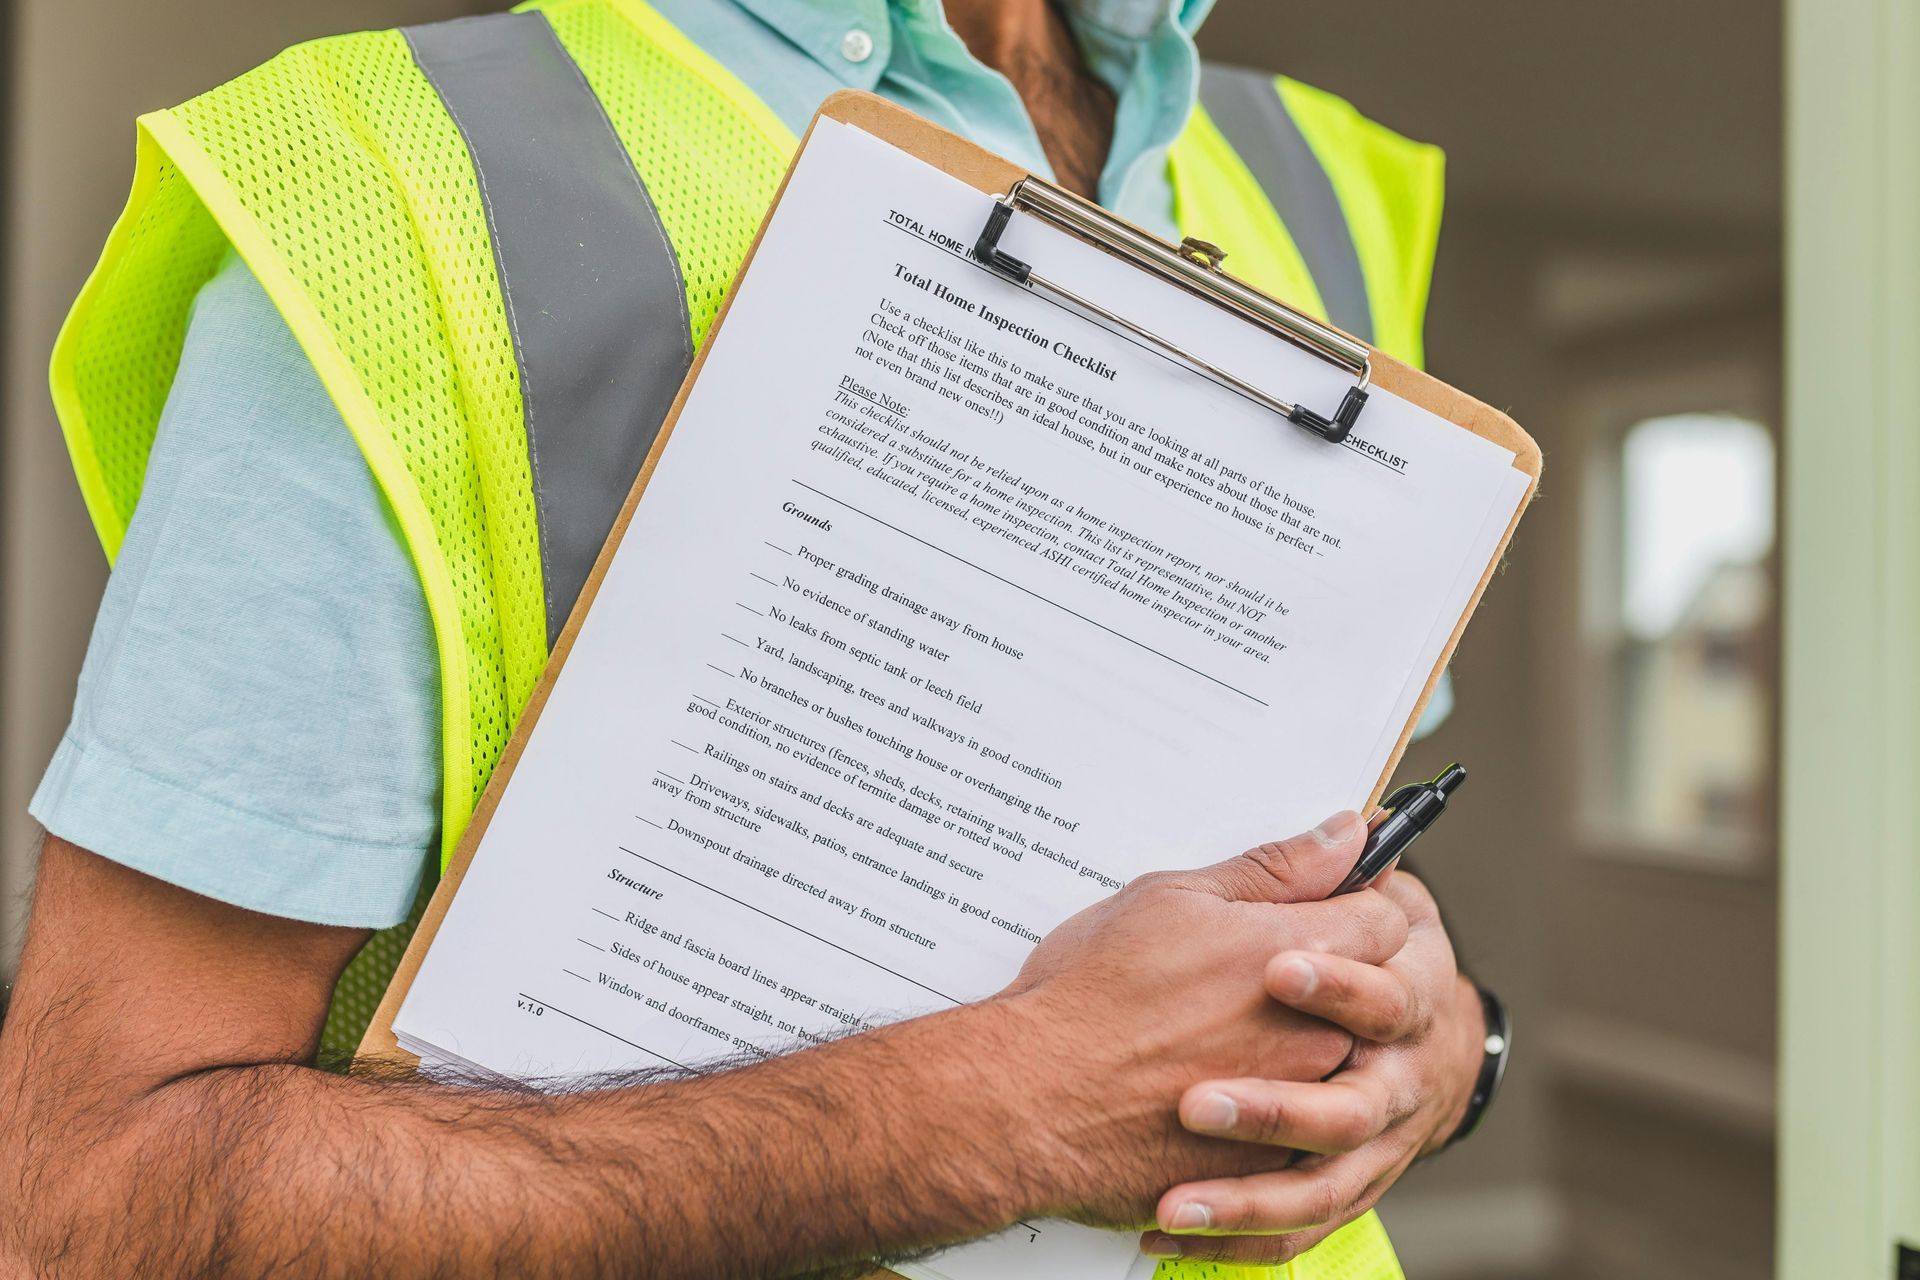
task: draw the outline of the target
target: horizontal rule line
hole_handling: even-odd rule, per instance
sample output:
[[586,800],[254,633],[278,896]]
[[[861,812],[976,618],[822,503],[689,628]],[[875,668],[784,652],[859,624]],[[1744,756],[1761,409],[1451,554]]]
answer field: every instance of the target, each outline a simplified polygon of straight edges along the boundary
[[550,1010],[582,1026],[600,1033],[682,1070],[691,1070],[686,1065],[648,1048],[544,1000],[525,992],[519,992],[521,997]]
[[615,846],[625,853],[766,918],[787,927],[848,956],[874,967],[956,1006],[963,1002],[895,970],[865,955],[842,946],[782,917],[775,915],[683,873],[623,846]]
[[1255,696],[1118,630],[1097,621],[1043,595],[895,525],[842,499],[795,479],[794,484],[826,500],[864,517],[907,538],[1083,622],[1263,707],[1270,704]]

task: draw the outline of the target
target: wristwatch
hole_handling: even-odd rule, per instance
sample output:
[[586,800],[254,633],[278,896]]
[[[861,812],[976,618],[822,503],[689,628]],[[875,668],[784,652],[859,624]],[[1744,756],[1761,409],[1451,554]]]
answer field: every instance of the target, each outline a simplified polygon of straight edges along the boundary
[[1511,1045],[1511,1020],[1506,1006],[1496,995],[1476,981],[1474,985],[1482,1004],[1486,1032],[1481,1066],[1466,1110],[1458,1127],[1442,1149],[1451,1148],[1472,1134],[1483,1121],[1500,1086],[1507,1068]]

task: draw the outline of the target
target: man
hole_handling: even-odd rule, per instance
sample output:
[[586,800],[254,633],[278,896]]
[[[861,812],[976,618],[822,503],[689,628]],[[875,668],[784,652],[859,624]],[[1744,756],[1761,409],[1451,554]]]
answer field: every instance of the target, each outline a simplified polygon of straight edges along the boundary
[[[562,1096],[332,1075],[310,1068],[331,1000],[333,1041],[351,1045],[379,979],[343,971],[372,931],[404,920],[434,848],[452,848],[607,526],[555,515],[624,494],[804,122],[826,92],[849,85],[881,92],[1157,229],[1215,218],[1255,279],[1414,359],[1437,201],[1437,158],[1298,86],[1228,75],[1203,113],[1191,35],[1207,4],[1135,0],[792,3],[788,0],[554,0],[533,12],[309,45],[146,125],[136,194],[56,353],[55,390],[89,504],[116,562],[69,731],[33,807],[50,831],[15,1003],[0,1039],[0,1176],[23,1211],[0,1223],[0,1258],[42,1273],[796,1275],[859,1267],[1047,1215],[1150,1230],[1142,1247],[1164,1258],[1282,1261],[1321,1241],[1459,1129],[1482,1057],[1481,1004],[1416,882],[1324,904],[1363,839],[1355,814],[1200,872],[1147,878],[1062,926],[994,1000],[761,1064],[687,1080],[614,1080]],[[607,379],[628,429],[582,441],[542,435],[536,411],[550,380]],[[543,255],[579,252],[604,269],[604,293],[538,305]],[[540,325],[555,305],[605,317],[584,349],[554,349]],[[578,488],[551,492],[530,454],[587,450]],[[1392,1255],[1365,1234],[1348,1255],[1387,1275]]]

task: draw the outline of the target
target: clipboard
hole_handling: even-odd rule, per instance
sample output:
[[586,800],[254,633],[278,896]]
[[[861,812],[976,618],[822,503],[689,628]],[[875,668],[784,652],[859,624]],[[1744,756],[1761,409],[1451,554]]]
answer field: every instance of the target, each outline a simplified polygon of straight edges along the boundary
[[[1171,244],[870,92],[843,90],[826,99],[816,116],[859,129],[997,199],[974,248],[977,262],[1164,353],[1214,381],[1267,407],[1297,429],[1311,431],[1333,448],[1361,420],[1370,390],[1390,392],[1514,453],[1514,467],[1527,476],[1526,492],[1445,648],[1368,799],[1371,805],[1381,796],[1447,664],[1538,485],[1542,462],[1539,447],[1512,418],[1235,279],[1221,269],[1222,250],[1197,240]],[[1275,398],[1153,334],[1148,327],[1099,307],[1052,282],[1040,266],[1014,259],[999,248],[999,234],[1020,215],[1041,218],[1216,304],[1347,371],[1355,380],[1340,404],[1325,411]],[[453,900],[671,434],[738,288],[730,289],[625,501],[541,676],[360,1046],[360,1057],[393,1069],[419,1065],[394,1039],[393,1022]],[[740,276],[750,271],[764,232],[765,222],[740,266]],[[791,165],[773,204],[776,209],[792,173]]]

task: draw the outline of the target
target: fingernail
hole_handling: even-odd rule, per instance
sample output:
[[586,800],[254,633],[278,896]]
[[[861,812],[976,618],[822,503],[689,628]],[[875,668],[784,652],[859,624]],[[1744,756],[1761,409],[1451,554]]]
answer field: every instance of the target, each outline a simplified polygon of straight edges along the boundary
[[1237,1123],[1238,1107],[1234,1099],[1226,1095],[1218,1093],[1210,1093],[1203,1096],[1191,1110],[1191,1127],[1195,1130],[1212,1133],[1230,1133]]
[[1182,1248],[1179,1242],[1163,1236],[1153,1236],[1143,1241],[1141,1251],[1144,1256],[1155,1258],[1176,1258],[1182,1256]]
[[1336,813],[1314,828],[1311,834],[1322,847],[1331,849],[1345,844],[1353,835],[1360,822],[1358,813],[1350,810]]
[[1171,1232],[1190,1232],[1206,1230],[1212,1225],[1213,1216],[1209,1207],[1198,1202],[1189,1202],[1177,1208],[1164,1228]]
[[1295,957],[1277,965],[1272,975],[1275,994],[1290,998],[1303,998],[1311,994],[1317,985],[1317,969],[1307,960]]

